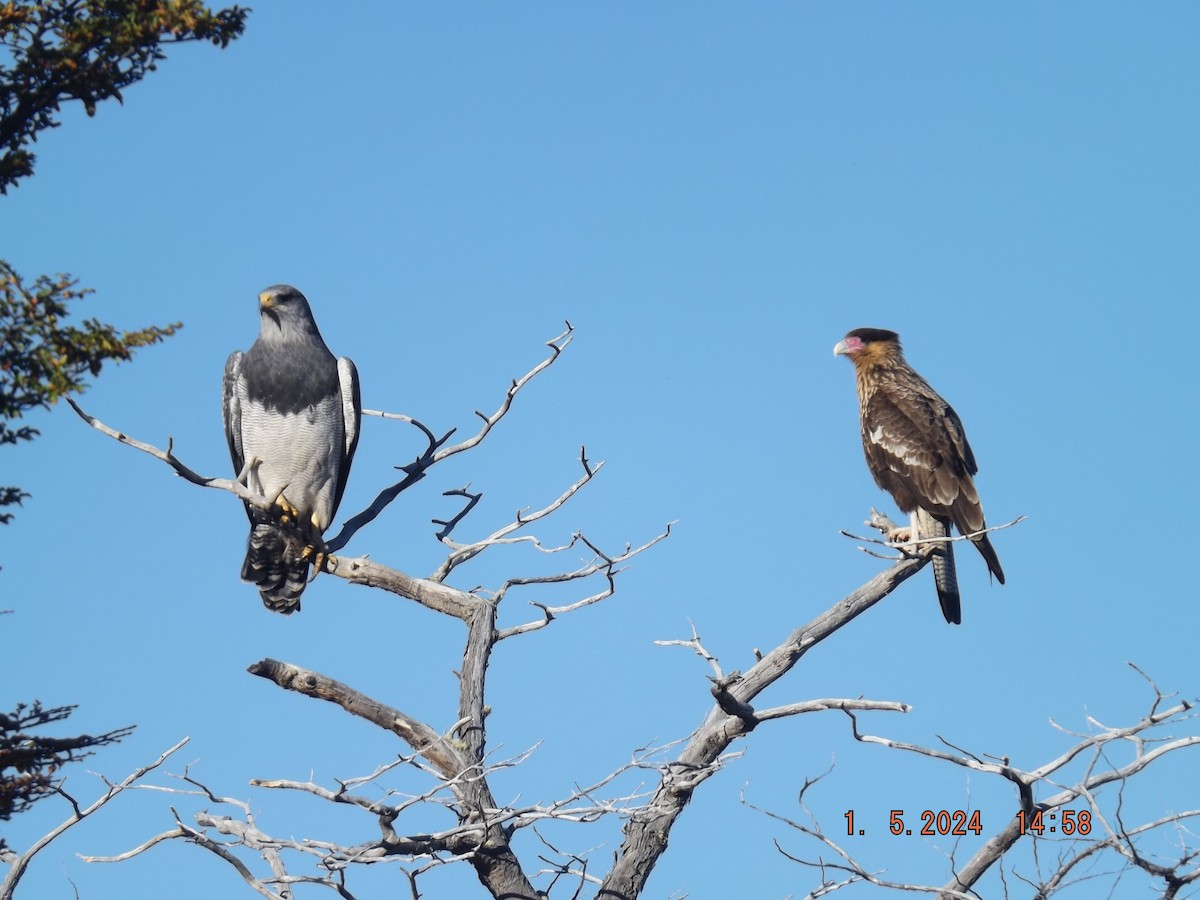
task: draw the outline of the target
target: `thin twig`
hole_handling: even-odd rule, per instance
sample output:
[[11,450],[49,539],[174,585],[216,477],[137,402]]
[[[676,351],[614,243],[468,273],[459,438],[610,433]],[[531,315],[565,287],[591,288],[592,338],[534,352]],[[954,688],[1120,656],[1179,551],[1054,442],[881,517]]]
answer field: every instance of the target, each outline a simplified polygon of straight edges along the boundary
[[6,877],[0,885],[0,900],[11,900],[14,891],[30,862],[39,852],[73,826],[94,813],[147,774],[160,766],[170,756],[187,744],[189,739],[185,737],[160,755],[155,761],[136,770],[119,783],[110,785],[104,794],[84,809],[68,795],[73,811],[71,816],[35,842],[26,852],[16,859]]
[[348,519],[336,536],[326,542],[330,550],[335,551],[345,546],[357,531],[375,519],[401,493],[425,477],[430,468],[450,457],[478,446],[510,409],[518,393],[535,377],[554,363],[573,338],[573,326],[567,321],[565,331],[545,344],[551,349],[550,354],[510,385],[503,400],[495,411],[488,416],[476,410],[476,415],[483,420],[482,426],[472,437],[449,447],[444,446],[455,430],[451,429],[440,438],[435,438],[432,430],[414,418],[404,415],[363,409],[363,415],[373,415],[406,422],[421,430],[427,441],[427,447],[409,463],[396,468],[405,473],[403,479],[380,492],[370,506]]

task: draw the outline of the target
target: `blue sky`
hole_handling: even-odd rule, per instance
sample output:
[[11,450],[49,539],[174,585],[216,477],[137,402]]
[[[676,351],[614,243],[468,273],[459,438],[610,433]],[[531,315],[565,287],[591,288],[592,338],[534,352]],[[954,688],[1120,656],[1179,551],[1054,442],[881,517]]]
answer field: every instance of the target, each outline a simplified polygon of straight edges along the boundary
[[[530,761],[497,780],[498,797],[548,801],[623,764],[638,746],[686,738],[710,707],[706,664],[686,651],[653,644],[698,632],[726,670],[740,669],[880,570],[839,529],[857,530],[872,504],[891,509],[862,463],[851,367],[829,351],[849,328],[868,325],[901,331],[910,360],[960,412],[980,463],[979,486],[990,523],[1030,517],[994,538],[1009,584],[990,586],[981,559],[960,552],[964,625],[944,624],[926,572],[819,649],[762,699],[769,704],[832,696],[908,701],[912,713],[865,718],[867,731],[930,745],[937,738],[1032,769],[1069,746],[1065,729],[1135,722],[1152,696],[1125,662],[1139,663],[1163,689],[1195,697],[1197,615],[1185,526],[1197,502],[1194,362],[1200,221],[1200,9],[1185,4],[360,4],[336,19],[325,4],[260,2],[231,48],[176,47],[157,72],[91,119],[75,109],[37,143],[37,173],[0,202],[3,256],[27,277],[67,270],[98,291],[83,312],[128,327],[184,321],[177,337],[104,374],[81,402],[102,421],[175,451],[199,472],[228,475],[218,389],[225,356],[255,339],[258,290],[285,281],[305,291],[329,346],[358,363],[365,404],[466,433],[569,319],[577,339],[480,449],[437,468],[346,549],[421,576],[443,557],[429,521],[454,512],[440,492],[469,482],[486,496],[462,534],[475,537],[552,498],[576,477],[580,444],[603,474],[537,533],[553,544],[580,528],[607,549],[643,542],[677,519],[673,537],[632,564],[614,598],[498,648],[490,673],[490,742],[503,757],[542,743]],[[404,748],[369,726],[244,673],[267,655],[319,670],[443,729],[452,724],[463,629],[413,604],[325,577],[309,587],[300,616],[272,616],[238,577],[247,526],[236,498],[187,485],[158,463],[92,432],[63,407],[30,418],[42,438],[4,453],[4,478],[33,494],[0,542],[0,608],[16,654],[0,658],[3,702],[79,703],[74,733],[138,723],[136,734],[86,764],[117,778],[189,735],[177,762],[219,793],[252,801],[266,831],[357,842],[374,834],[375,823],[317,802],[248,787],[249,778],[337,779],[366,774]],[[979,808],[987,839],[1014,811],[1008,785],[851,741],[845,719],[833,713],[766,724],[735,748],[745,753],[696,793],[648,887],[648,897],[803,897],[817,877],[778,855],[771,838],[810,858],[820,850],[738,800],[793,816],[803,780],[836,767],[807,801],[831,832],[849,809],[876,828],[852,850],[891,876],[939,884],[949,872],[944,842],[884,834],[889,810]],[[231,870],[191,846],[165,846],[122,866],[87,866],[74,855],[117,853],[172,825],[164,796],[127,795],[37,858],[23,890],[28,897],[231,896],[246,892]],[[360,510],[421,447],[411,428],[367,420],[342,514]],[[1198,805],[1195,757],[1168,760],[1133,783],[1126,800],[1147,819]],[[462,569],[458,587],[491,586],[544,565],[521,548]],[[620,841],[613,828],[553,832],[560,847],[595,850],[596,871]],[[19,848],[65,815],[49,801],[4,829]],[[428,896],[474,896],[474,875],[454,866],[426,876]],[[355,872],[361,897],[396,896],[399,872]],[[569,595],[533,592],[506,600],[502,623],[530,618],[526,600]],[[88,798],[99,786],[77,766],[68,786]],[[1130,875],[1111,896],[1140,896],[1145,883]],[[516,847],[530,870],[540,848],[528,839]],[[393,785],[414,792],[429,786],[414,772]]]

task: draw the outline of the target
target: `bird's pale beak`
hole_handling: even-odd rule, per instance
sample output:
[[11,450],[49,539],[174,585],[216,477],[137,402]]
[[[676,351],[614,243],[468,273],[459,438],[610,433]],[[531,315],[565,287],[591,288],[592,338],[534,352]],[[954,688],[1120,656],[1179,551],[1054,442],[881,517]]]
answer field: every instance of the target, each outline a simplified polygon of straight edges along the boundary
[[273,295],[267,292],[262,292],[259,296],[260,306],[264,308],[269,309],[274,306],[274,299]]
[[853,336],[849,336],[835,344],[833,351],[834,355],[847,355],[852,356],[865,348],[860,338]]

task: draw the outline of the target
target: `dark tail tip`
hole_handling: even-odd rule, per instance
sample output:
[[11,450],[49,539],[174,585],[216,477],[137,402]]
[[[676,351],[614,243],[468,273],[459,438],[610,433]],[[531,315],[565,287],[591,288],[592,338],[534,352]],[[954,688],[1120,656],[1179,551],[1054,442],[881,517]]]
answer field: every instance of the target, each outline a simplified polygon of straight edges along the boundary
[[300,598],[307,584],[309,562],[298,553],[293,544],[279,528],[270,524],[256,524],[251,530],[246,555],[241,572],[241,579],[257,585],[266,609],[283,614],[290,614],[300,609]]
[[983,557],[990,572],[1001,585],[1005,584],[1005,577],[997,555],[990,541],[989,536],[985,534],[980,539],[972,541]]

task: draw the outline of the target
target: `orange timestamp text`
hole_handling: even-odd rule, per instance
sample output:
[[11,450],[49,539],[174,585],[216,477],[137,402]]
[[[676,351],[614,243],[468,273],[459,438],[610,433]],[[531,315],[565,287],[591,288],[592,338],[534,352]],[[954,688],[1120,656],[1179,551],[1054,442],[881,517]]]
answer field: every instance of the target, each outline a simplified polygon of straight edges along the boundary
[[[929,836],[944,835],[964,836],[968,834],[980,835],[983,829],[982,820],[980,811],[967,812],[962,810],[936,810],[927,809],[920,813],[921,827],[916,833]],[[904,809],[892,809],[889,816],[888,829],[894,835],[912,835],[914,830],[906,824]],[[844,814],[847,824],[847,835],[865,835],[865,830],[855,828],[855,810],[847,810]]]
[[[1046,833],[1068,835],[1089,835],[1092,827],[1092,814],[1087,810],[1039,810],[1030,812],[1020,811],[1016,817],[1021,835],[1031,833],[1040,836]],[[961,810],[937,810],[925,809],[919,815],[921,826],[915,833],[924,836],[952,836],[981,835],[983,828],[981,812],[976,810],[970,812]],[[889,811],[888,829],[891,834],[899,836],[913,835],[914,831],[907,823],[904,809],[893,809]],[[855,826],[855,811],[851,809],[844,813],[848,835],[864,836],[866,830]]]

